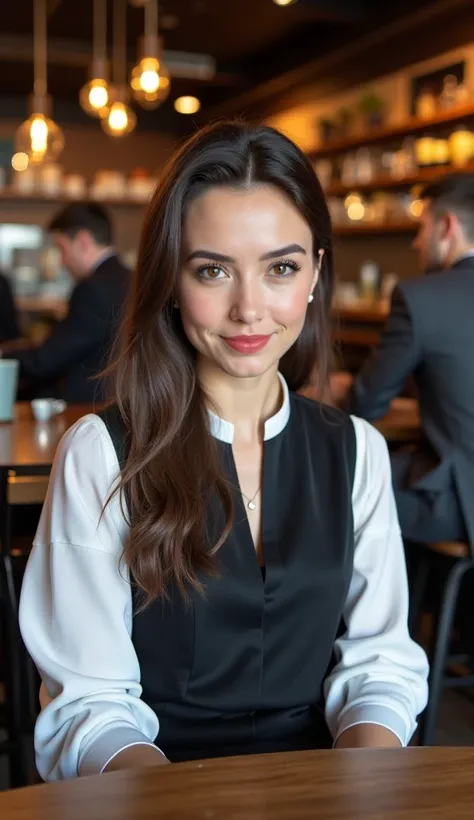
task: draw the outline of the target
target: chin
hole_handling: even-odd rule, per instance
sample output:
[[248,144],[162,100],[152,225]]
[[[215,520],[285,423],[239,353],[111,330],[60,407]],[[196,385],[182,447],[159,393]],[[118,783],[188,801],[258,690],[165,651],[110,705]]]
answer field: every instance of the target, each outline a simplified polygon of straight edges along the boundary
[[259,359],[256,356],[243,358],[239,361],[220,360],[216,363],[221,370],[231,377],[240,379],[249,378],[257,378],[263,375],[273,368],[278,369],[278,362]]

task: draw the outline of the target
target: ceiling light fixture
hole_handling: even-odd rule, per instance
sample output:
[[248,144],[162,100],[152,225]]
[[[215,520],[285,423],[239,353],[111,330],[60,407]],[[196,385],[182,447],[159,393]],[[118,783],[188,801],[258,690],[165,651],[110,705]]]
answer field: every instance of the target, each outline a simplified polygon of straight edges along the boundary
[[199,111],[201,106],[199,99],[193,96],[181,96],[175,100],[174,107],[177,112],[181,114],[191,115]]
[[296,3],[298,1],[296,0],[273,0],[273,2],[277,5],[282,7],[291,5]]
[[101,120],[101,126],[108,135],[115,137],[121,137],[133,131],[136,125],[136,116],[133,110],[128,105],[129,91],[126,81],[127,70],[126,55],[126,0],[115,0],[114,9],[114,34],[113,63],[114,83],[111,88],[110,93],[111,104],[106,117]]
[[47,91],[47,13],[46,0],[35,0],[34,5],[34,89],[30,99],[30,108],[32,112],[29,118],[20,125],[15,134],[15,149],[17,153],[25,153],[30,163],[35,164],[56,160],[64,148],[64,138],[62,130],[50,117],[51,101]]
[[133,68],[131,76],[131,85],[134,98],[144,109],[155,109],[168,97],[170,89],[169,72],[160,56],[161,51],[158,33],[158,13],[157,0],[148,0],[145,6],[144,34],[140,49],[142,56],[137,65]]
[[107,80],[107,5],[106,0],[94,0],[93,13],[93,56],[90,76],[91,80],[80,89],[80,105],[88,115],[95,117],[102,117],[107,116],[110,92],[109,84]]

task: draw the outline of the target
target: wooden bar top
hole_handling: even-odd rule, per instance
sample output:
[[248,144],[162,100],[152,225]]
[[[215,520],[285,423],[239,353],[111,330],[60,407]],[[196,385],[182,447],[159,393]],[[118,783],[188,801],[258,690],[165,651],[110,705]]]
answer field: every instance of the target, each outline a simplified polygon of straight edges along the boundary
[[438,747],[397,750],[331,750],[218,759],[150,768],[134,772],[121,772],[0,793],[0,817],[8,820],[165,820],[446,820],[474,818],[474,749]]

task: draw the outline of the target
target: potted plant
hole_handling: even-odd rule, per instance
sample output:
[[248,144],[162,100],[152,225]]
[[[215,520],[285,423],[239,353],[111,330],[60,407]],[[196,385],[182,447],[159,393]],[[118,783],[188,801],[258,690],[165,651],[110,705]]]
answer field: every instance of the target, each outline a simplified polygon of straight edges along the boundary
[[365,120],[366,125],[370,128],[382,126],[384,105],[383,99],[376,92],[369,92],[360,99],[359,108]]
[[338,112],[337,117],[337,123],[338,133],[341,138],[347,137],[350,133],[353,121],[353,112],[350,108],[341,107]]
[[326,142],[331,139],[334,135],[335,131],[335,125],[333,121],[327,118],[319,118],[319,125],[320,139],[322,143]]

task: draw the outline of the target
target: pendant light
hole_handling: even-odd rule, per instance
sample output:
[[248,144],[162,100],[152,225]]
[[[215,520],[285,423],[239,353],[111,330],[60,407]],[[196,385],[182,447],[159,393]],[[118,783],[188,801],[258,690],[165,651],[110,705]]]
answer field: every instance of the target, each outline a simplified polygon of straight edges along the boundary
[[92,79],[80,89],[80,105],[89,116],[104,118],[108,113],[110,89],[107,79],[107,0],[94,0],[93,13],[93,56],[90,75]]
[[126,82],[127,72],[126,16],[126,0],[115,0],[114,7],[114,23],[113,84],[110,91],[110,106],[107,116],[101,120],[102,127],[107,134],[114,137],[120,137],[132,132],[136,125],[136,116],[133,110],[128,106],[129,96],[129,89]]
[[30,99],[31,116],[17,129],[15,136],[15,152],[26,154],[30,163],[35,164],[54,161],[58,158],[64,146],[64,138],[62,130],[50,117],[51,103],[47,90],[47,0],[35,0],[34,4],[34,89]]
[[144,8],[145,16],[144,34],[141,45],[141,59],[132,71],[131,80],[132,93],[136,101],[145,109],[155,109],[168,97],[170,89],[169,73],[160,56],[160,41],[158,35],[158,13],[157,0],[148,0]]

